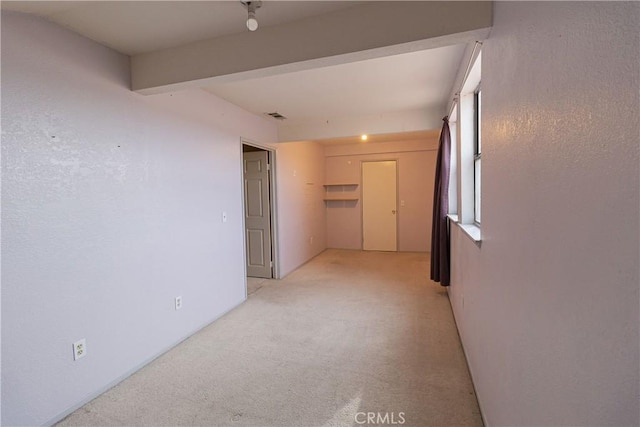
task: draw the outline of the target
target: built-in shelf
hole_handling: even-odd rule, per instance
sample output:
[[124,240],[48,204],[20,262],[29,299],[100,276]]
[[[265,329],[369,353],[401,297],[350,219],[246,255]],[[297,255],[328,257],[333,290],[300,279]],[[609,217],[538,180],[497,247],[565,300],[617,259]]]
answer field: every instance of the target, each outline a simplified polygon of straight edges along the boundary
[[359,192],[357,191],[358,183],[328,183],[323,185],[326,190],[324,198],[325,202],[339,201],[340,202],[357,202],[359,199]]
[[337,196],[328,196],[323,199],[326,201],[357,201],[360,199],[356,197],[349,197],[341,196],[343,197]]

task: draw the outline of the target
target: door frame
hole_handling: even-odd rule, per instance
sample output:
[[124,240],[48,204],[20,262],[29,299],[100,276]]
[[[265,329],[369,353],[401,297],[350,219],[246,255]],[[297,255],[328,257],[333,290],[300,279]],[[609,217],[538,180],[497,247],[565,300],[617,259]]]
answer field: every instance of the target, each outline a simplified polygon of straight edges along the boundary
[[[366,163],[379,162],[394,161],[396,164],[396,252],[400,252],[399,241],[400,208],[399,199],[399,174],[400,166],[399,157],[393,158],[383,158],[372,160],[360,160],[360,167],[361,194],[364,194],[364,177],[363,164]],[[364,202],[360,203],[361,241],[361,250],[364,251]]]
[[277,227],[277,204],[276,169],[276,154],[277,150],[275,148],[263,145],[247,138],[241,137],[239,146],[240,154],[240,171],[241,193],[242,217],[242,234],[243,256],[243,266],[245,282],[245,299],[247,296],[247,255],[245,214],[246,210],[245,203],[244,175],[243,152],[243,145],[251,146],[268,152],[268,159],[270,166],[269,182],[270,190],[270,216],[271,238],[271,245],[273,268],[273,279],[280,279],[279,246],[279,235]]

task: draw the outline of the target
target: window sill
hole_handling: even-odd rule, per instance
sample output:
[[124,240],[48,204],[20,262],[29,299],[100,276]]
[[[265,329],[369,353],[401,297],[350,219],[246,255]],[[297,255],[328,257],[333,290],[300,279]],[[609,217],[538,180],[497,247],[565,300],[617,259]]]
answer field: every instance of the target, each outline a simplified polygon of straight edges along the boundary
[[481,228],[475,224],[461,224],[457,215],[453,214],[449,214],[448,217],[450,221],[456,224],[459,228],[463,230],[466,235],[478,246],[481,246],[482,239],[481,238]]

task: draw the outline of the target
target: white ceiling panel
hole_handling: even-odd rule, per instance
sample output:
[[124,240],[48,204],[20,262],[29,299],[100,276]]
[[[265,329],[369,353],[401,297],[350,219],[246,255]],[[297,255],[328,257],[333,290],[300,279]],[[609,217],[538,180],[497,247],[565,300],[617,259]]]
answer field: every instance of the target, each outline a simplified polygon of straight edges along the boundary
[[255,114],[278,112],[291,120],[303,120],[376,114],[445,106],[465,49],[464,44],[410,53],[262,78],[228,83],[215,84],[207,87],[209,91]]

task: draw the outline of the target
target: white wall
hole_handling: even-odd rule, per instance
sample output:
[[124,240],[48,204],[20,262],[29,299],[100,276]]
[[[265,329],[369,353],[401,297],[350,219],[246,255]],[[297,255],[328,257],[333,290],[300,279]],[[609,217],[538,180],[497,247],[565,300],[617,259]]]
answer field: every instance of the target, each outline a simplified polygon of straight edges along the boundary
[[483,203],[482,248],[478,248],[457,227],[453,227],[451,299],[482,409],[488,425],[639,425],[639,414],[639,171],[638,167],[640,44],[638,28],[640,13],[639,3],[525,2],[496,2],[494,6],[494,28],[483,49],[482,78]]
[[[439,133],[435,131],[430,137],[421,140],[333,145],[326,145],[325,150],[326,181],[330,183],[355,183],[360,184],[352,190],[355,196],[360,197],[362,193],[362,162],[381,160],[396,160],[398,169],[398,216],[398,252],[429,252],[431,248],[431,231],[432,207],[435,171]],[[331,248],[362,250],[362,209],[361,200],[345,202],[326,202],[327,234],[327,246]],[[340,186],[335,190],[344,191]]]
[[277,197],[280,277],[283,277],[326,249],[325,211],[323,202],[324,166],[324,155],[323,148],[320,144],[312,142],[295,142],[276,144],[276,161]]
[[[190,118],[190,113],[177,114],[165,108],[172,100],[147,98],[129,91],[129,59],[53,24],[28,16],[2,12],[2,425],[37,425],[49,423],[244,300],[244,283],[240,136],[267,142],[276,141],[276,129],[263,120],[207,95],[193,95],[190,100],[196,110],[207,111],[212,115]],[[88,355],[75,363],[72,359],[72,341],[86,337]],[[183,296],[183,308],[176,313],[173,304],[175,295]],[[227,210],[230,220],[223,225],[220,214]],[[237,126],[219,126],[221,118]]]

